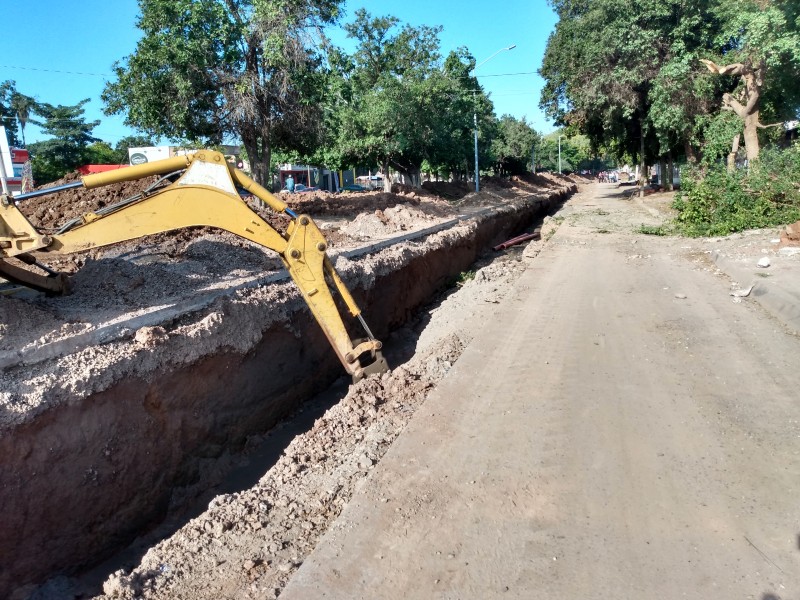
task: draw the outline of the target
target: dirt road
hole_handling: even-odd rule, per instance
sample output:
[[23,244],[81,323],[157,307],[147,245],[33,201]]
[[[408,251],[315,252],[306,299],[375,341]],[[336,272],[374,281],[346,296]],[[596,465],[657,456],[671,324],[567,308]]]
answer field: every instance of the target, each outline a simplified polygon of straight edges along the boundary
[[523,274],[490,319],[483,319],[472,343],[354,495],[352,501],[290,581],[280,598],[481,598],[719,598],[800,599],[800,406],[797,378],[800,367],[800,340],[751,299],[733,303],[728,280],[688,249],[692,241],[637,235],[636,226],[653,218],[646,205],[622,198],[611,186],[592,185],[568,203],[558,232]]

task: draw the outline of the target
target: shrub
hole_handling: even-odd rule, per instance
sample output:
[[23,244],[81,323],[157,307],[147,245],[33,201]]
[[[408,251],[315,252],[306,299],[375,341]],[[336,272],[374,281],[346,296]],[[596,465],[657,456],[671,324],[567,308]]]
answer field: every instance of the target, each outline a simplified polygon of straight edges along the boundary
[[723,235],[747,229],[769,227],[800,220],[800,145],[796,144],[785,150],[770,149],[763,150],[758,161],[754,161],[747,170],[743,169],[730,172],[722,165],[715,165],[705,172],[697,171],[686,173],[681,185],[682,190],[676,197],[674,207],[679,213],[677,220],[678,228],[687,235]]

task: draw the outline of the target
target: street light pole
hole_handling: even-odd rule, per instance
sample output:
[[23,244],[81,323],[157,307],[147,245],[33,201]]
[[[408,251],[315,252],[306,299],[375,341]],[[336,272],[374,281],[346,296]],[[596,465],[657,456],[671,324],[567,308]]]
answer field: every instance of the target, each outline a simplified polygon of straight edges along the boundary
[[561,151],[561,140],[562,136],[560,135],[559,134],[558,141],[558,168],[559,174],[562,174]]
[[475,182],[475,189],[476,193],[480,191],[479,176],[479,169],[478,146],[478,128],[477,115],[475,110],[473,114],[474,120],[474,163],[475,172],[474,170]]
[[[476,100],[475,94],[473,91],[473,98],[474,110],[473,114],[474,122],[474,152],[475,174],[475,189],[476,193],[480,191],[479,176],[478,136],[477,107],[475,106]],[[516,43],[507,47],[502,48],[477,65],[472,70],[472,74],[481,66],[502,52],[512,50],[516,47]]]

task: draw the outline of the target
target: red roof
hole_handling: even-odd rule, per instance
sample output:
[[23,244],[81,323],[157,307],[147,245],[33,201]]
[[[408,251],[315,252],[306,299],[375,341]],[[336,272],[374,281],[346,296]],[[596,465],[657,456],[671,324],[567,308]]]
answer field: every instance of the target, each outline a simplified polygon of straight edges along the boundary
[[82,166],[77,169],[82,175],[86,175],[95,173],[99,173],[118,169],[123,168],[129,165],[90,165],[92,164]]

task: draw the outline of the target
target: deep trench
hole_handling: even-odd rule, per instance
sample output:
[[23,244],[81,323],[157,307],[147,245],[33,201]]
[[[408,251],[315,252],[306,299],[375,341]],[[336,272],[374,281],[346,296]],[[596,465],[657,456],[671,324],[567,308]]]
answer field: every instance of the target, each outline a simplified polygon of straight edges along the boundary
[[[0,464],[6,484],[0,492],[4,515],[0,527],[0,598],[27,584],[40,584],[55,577],[80,576],[86,586],[96,587],[113,569],[136,562],[150,545],[172,533],[203,510],[212,496],[247,488],[275,462],[288,442],[348,392],[341,366],[316,323],[305,310],[292,316],[291,330],[281,323],[269,328],[258,345],[246,355],[228,351],[190,365],[142,379],[127,379],[78,403],[57,407],[0,440]],[[353,289],[379,340],[413,320],[419,311],[496,244],[534,226],[543,216],[556,210],[570,193],[565,191],[544,200],[528,200],[519,210],[494,212],[482,218],[472,234],[419,257],[403,267],[378,278],[369,290]],[[386,348],[390,364],[399,364],[407,359],[402,348]],[[247,445],[272,429],[268,441],[254,448]],[[249,466],[240,459],[246,449]],[[290,414],[291,419],[275,427]]]

